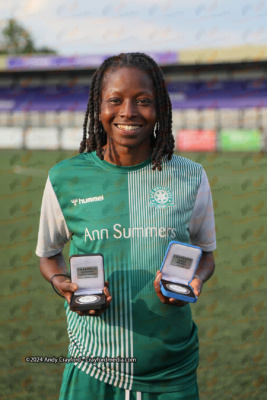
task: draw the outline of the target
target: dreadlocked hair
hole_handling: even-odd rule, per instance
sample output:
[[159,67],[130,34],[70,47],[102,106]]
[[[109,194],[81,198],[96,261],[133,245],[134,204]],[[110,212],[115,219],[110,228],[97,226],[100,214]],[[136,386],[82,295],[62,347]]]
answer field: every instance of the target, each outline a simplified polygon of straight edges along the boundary
[[[134,67],[147,72],[153,82],[155,93],[157,121],[154,130],[151,135],[151,141],[152,151],[151,160],[153,165],[152,169],[161,171],[162,167],[162,158],[166,155],[169,161],[172,157],[174,149],[174,138],[172,134],[172,107],[164,78],[161,70],[157,64],[152,58],[145,54],[136,52],[137,53],[123,53],[106,59],[102,64],[95,72],[92,78],[90,89],[90,93],[83,126],[83,138],[80,144],[79,152],[82,153],[85,149],[89,152],[96,151],[97,156],[102,160],[104,159],[103,151],[103,147],[107,142],[107,135],[99,118],[99,112],[103,78],[108,69],[114,70],[126,67],[130,68]],[[90,120],[88,132],[88,120]]]

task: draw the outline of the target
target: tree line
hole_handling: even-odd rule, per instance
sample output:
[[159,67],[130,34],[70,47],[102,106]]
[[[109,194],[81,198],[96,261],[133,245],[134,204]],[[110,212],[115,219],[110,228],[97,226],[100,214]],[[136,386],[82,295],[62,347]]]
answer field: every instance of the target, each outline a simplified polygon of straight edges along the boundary
[[0,54],[7,55],[32,54],[56,54],[56,51],[46,46],[41,47],[37,47],[32,36],[27,29],[24,28],[19,22],[14,19],[9,19],[0,33]]

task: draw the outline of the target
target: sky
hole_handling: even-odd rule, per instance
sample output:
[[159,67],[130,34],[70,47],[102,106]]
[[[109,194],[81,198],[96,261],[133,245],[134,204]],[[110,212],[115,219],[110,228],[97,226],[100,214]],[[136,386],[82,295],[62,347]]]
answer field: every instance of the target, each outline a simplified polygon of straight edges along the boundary
[[160,52],[199,48],[212,48],[229,47],[248,44],[267,45],[267,0],[250,1],[230,0],[138,0],[72,0],[65,1],[59,0],[0,0],[0,11],[1,19],[0,28],[4,26],[6,19],[15,18],[31,33],[37,47],[46,46],[53,48],[61,55],[114,54],[122,52],[141,51]]

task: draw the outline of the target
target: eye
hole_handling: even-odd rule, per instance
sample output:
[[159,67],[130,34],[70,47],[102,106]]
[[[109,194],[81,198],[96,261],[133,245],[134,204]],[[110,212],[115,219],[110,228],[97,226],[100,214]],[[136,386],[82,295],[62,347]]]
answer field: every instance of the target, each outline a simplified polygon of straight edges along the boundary
[[140,99],[136,102],[142,105],[148,105],[152,103],[151,100],[147,99]]
[[110,103],[115,104],[119,104],[120,103],[120,99],[118,98],[112,98],[107,101]]

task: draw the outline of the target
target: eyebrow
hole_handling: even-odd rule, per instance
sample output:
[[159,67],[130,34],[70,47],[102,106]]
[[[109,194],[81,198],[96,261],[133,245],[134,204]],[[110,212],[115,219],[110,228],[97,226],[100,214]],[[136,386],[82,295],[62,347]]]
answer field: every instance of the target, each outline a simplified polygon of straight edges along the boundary
[[[136,96],[143,95],[143,94],[152,95],[150,94],[154,95],[154,91],[149,91],[143,90],[141,91],[137,93],[136,92]],[[107,93],[109,94],[120,94],[120,91],[118,90],[112,90]]]

